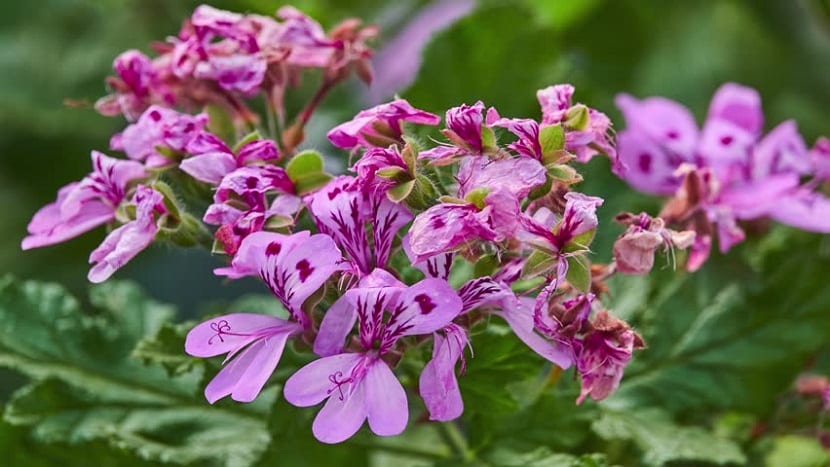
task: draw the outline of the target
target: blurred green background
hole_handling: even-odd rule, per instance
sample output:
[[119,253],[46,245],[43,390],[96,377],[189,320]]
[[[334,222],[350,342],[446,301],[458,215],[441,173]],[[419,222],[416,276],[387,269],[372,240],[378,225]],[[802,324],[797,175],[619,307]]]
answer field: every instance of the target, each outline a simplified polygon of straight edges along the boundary
[[[625,91],[641,96],[664,95],[687,104],[699,118],[704,115],[711,93],[724,81],[736,81],[758,88],[763,96],[768,128],[785,118],[795,118],[809,142],[830,130],[830,3],[825,0],[709,1],[577,0],[479,1],[469,15],[435,36],[424,50],[424,60],[413,86],[396,90],[418,107],[441,113],[448,107],[481,99],[499,109],[504,116],[538,117],[535,90],[554,83],[569,82],[577,86],[577,100],[603,110],[622,125],[613,103],[614,94]],[[148,43],[176,33],[181,22],[199,2],[162,0],[34,0],[26,2],[2,2],[0,9],[0,159],[0,202],[4,206],[0,226],[0,271],[28,278],[58,281],[84,297],[87,255],[104,236],[103,229],[58,246],[23,252],[18,247],[32,213],[53,199],[58,188],[88,172],[90,149],[106,150],[109,137],[124,126],[123,120],[101,117],[88,107],[75,108],[64,105],[65,98],[90,103],[105,93],[104,80],[116,55],[128,47],[149,52]],[[175,303],[190,316],[206,301],[236,295],[251,284],[224,284],[210,273],[221,261],[200,251],[185,252],[154,246],[117,274],[118,278],[135,278],[158,300]],[[382,49],[428,1],[300,0],[292,3],[329,27],[352,15],[380,25],[384,32],[377,48]],[[620,209],[654,208],[654,201],[632,194],[609,174],[604,160],[588,166],[583,191],[609,198],[600,215],[607,221]],[[310,144],[336,157],[345,156],[334,152],[323,138],[324,128],[348,118],[365,105],[363,87],[354,81],[329,98],[313,123]],[[216,7],[246,12],[273,13],[282,3],[262,0],[210,1]],[[601,258],[619,230],[612,226],[603,231],[595,250]],[[393,70],[377,69],[378,77]]]

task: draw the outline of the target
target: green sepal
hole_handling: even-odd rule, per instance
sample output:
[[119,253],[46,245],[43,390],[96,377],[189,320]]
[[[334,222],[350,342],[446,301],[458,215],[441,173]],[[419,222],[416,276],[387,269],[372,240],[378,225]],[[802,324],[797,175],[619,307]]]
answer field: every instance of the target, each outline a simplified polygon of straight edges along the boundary
[[245,145],[253,141],[258,140],[262,138],[260,134],[256,129],[246,135],[242,138],[235,144],[233,148],[233,152],[236,153]]
[[523,269],[522,276],[526,278],[533,277],[548,272],[557,264],[557,257],[535,249],[528,257],[524,264]]
[[323,172],[324,162],[322,156],[314,150],[305,150],[292,157],[286,166],[286,172],[290,179],[295,183],[310,174],[317,174]]
[[412,192],[415,186],[416,180],[413,179],[406,182],[398,185],[389,189],[386,194],[389,200],[395,203],[399,203],[407,199]]
[[327,185],[333,178],[333,176],[323,172],[306,175],[298,180],[294,181],[295,193],[300,196],[317,190]]
[[589,117],[589,110],[584,104],[577,104],[569,109],[567,112],[564,124],[569,129],[580,131],[585,131],[588,127],[590,118]]
[[485,206],[485,199],[489,194],[491,190],[487,188],[480,187],[472,190],[466,195],[464,199],[466,202],[474,204],[478,209],[483,209]]
[[590,263],[584,255],[576,255],[567,258],[568,266],[568,270],[566,274],[566,278],[571,285],[578,290],[586,293],[590,291],[591,283]]
[[543,160],[545,155],[553,154],[557,151],[565,149],[565,137],[564,130],[560,124],[555,125],[545,126],[540,129],[539,138],[539,142],[542,150]]
[[595,236],[596,232],[596,227],[573,238],[563,246],[562,251],[568,253],[574,252],[587,251]]
[[481,132],[482,136],[481,141],[484,152],[490,152],[494,151],[498,149],[496,135],[493,129],[487,126],[482,125]]
[[495,254],[488,254],[480,257],[475,263],[473,271],[473,276],[477,278],[480,277],[487,277],[492,276],[499,264],[499,260]]

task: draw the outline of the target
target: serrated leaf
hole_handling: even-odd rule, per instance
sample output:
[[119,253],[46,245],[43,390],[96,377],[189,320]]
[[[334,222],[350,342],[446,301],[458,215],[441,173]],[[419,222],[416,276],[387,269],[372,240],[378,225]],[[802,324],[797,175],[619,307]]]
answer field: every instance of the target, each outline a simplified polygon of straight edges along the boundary
[[164,367],[170,376],[185,374],[193,368],[196,360],[183,352],[185,337],[193,325],[188,323],[175,325],[170,323],[164,323],[156,334],[146,337],[139,341],[132,353],[133,357],[140,359],[146,364],[158,364]]
[[222,460],[226,465],[249,465],[255,462],[270,438],[261,419],[255,416],[244,417],[225,411],[151,404],[132,398],[129,394],[120,395],[79,388],[52,377],[22,388],[11,398],[4,418],[12,423],[30,426],[34,437],[44,443],[64,442],[74,445],[106,439],[113,446],[135,452],[140,458],[175,464]]
[[643,462],[648,465],[659,466],[672,462],[681,461],[722,465],[735,464],[743,464],[747,461],[739,447],[730,440],[718,437],[699,427],[686,427],[675,425],[666,414],[656,409],[648,409],[635,411],[619,412],[607,410],[602,413],[601,417],[592,424],[592,429],[601,437],[607,440],[632,440],[643,453]]
[[[147,300],[134,285],[116,282],[93,287],[90,300],[98,310],[84,313],[77,302],[57,285],[18,281],[6,276],[0,282],[0,366],[11,368],[38,381],[19,391],[7,413],[7,420],[33,427],[32,436],[41,442],[75,445],[88,442],[105,443],[120,449],[126,449],[143,459],[169,462],[250,465],[265,448],[268,437],[265,421],[267,406],[208,405],[201,396],[200,371],[193,371],[171,379],[159,366],[146,366],[129,355],[138,340],[159,330],[163,321],[171,317],[172,308]],[[228,443],[225,449],[213,448]]]
[[[775,406],[776,396],[792,382],[808,357],[819,350],[830,338],[830,292],[817,277],[823,277],[825,259],[816,256],[818,238],[807,234],[792,235],[786,246],[763,259],[759,270],[754,271],[730,258],[712,257],[705,269],[693,275],[676,275],[668,271],[652,275],[643,324],[637,327],[650,347],[637,353],[626,373],[619,390],[605,402],[621,409],[648,406],[659,406],[676,413],[724,408],[764,415]],[[624,294],[627,290],[622,277],[616,290]]]
[[576,256],[571,256],[567,258],[568,268],[566,275],[567,281],[574,287],[582,292],[586,292],[590,291],[591,283],[590,263],[584,255],[578,255]]

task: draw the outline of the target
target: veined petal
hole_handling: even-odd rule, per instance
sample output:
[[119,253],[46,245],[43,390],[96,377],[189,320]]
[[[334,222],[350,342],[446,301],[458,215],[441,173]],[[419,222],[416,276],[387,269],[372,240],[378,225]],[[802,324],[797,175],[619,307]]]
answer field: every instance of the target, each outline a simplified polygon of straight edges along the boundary
[[344,398],[332,395],[317,415],[312,425],[312,431],[316,439],[324,443],[331,444],[339,443],[348,439],[358,431],[367,417],[367,405],[365,393],[365,385],[358,382],[353,390],[351,387],[353,383],[346,383],[343,388],[344,392]]
[[[336,399],[341,395],[339,384],[348,384],[343,382],[351,378],[352,371],[366,355],[359,353],[343,353],[318,359],[306,365],[296,372],[287,380],[283,389],[283,395],[288,402],[298,407],[308,407],[318,404],[330,396]],[[342,391],[344,398],[349,392],[345,386]]]
[[462,312],[462,302],[458,295],[445,280],[428,278],[421,281],[407,289],[399,299],[399,304],[392,316],[387,323],[387,336],[428,334],[443,328]]
[[449,421],[458,418],[463,412],[464,406],[455,372],[455,367],[458,361],[462,357],[463,349],[468,343],[466,332],[460,327],[451,325],[445,329],[446,337],[438,333],[434,334],[433,354],[432,358],[423,369],[419,379],[419,392],[430,414],[430,420],[441,421]]
[[402,433],[406,427],[409,415],[406,394],[401,384],[386,363],[379,359],[371,363],[361,384],[365,387],[365,401],[369,426],[376,435],[383,436],[393,436]]
[[374,207],[374,212],[372,226],[374,240],[375,258],[375,266],[381,268],[385,268],[390,254],[393,241],[398,231],[414,217],[404,204],[395,204],[386,197],[382,197]]
[[196,326],[188,332],[185,344],[185,351],[190,355],[203,358],[211,357],[235,351],[255,339],[262,337],[264,333],[279,332],[285,328],[284,332],[298,329],[297,324],[288,322],[282,319],[262,314],[238,313],[232,313],[207,320]]

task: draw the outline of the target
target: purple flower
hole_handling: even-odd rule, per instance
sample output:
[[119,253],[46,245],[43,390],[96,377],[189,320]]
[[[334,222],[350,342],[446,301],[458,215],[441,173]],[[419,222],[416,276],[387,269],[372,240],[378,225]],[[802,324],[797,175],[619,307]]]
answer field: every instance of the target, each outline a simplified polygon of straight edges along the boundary
[[121,133],[113,137],[111,141],[111,148],[115,150],[123,150],[130,159],[144,162],[149,167],[153,168],[167,166],[176,162],[158,151],[157,147],[163,147],[179,153],[184,153],[188,145],[201,133],[208,121],[207,114],[190,115],[182,114],[172,110],[157,106],[150,106],[139,118],[137,122],[129,126]]
[[496,126],[505,128],[518,137],[518,140],[507,146],[522,156],[532,158],[541,161],[543,156],[543,152],[540,141],[540,128],[539,123],[531,119],[515,119],[501,118],[492,123]]
[[392,144],[400,142],[403,130],[400,122],[408,122],[417,124],[434,125],[439,124],[440,118],[436,115],[414,108],[405,99],[398,99],[360,112],[350,121],[337,126],[327,133],[329,140],[336,146],[343,149],[351,149],[356,146],[371,147],[387,147]]
[[247,96],[251,96],[257,93],[264,79],[268,63],[257,55],[250,55],[236,54],[228,56],[212,56],[206,61],[199,63],[196,67],[193,74],[196,78],[211,80],[216,82],[222,88],[229,91],[235,91]]
[[353,289],[345,294],[357,311],[359,319],[359,341],[364,350],[359,353],[347,353],[324,357],[305,366],[289,378],[284,387],[285,398],[294,405],[304,407],[315,405],[326,400],[326,404],[316,417],[312,427],[315,438],[326,443],[339,443],[354,435],[366,419],[373,433],[382,436],[399,435],[405,428],[408,421],[408,405],[404,389],[383,357],[391,351],[402,336],[429,334],[444,328],[461,311],[461,300],[444,280],[426,279],[404,290],[390,291],[385,288]]
[[286,58],[286,62],[292,65],[300,67],[313,67],[322,68],[326,67],[332,62],[336,50],[343,45],[328,38],[320,24],[315,21],[292,6],[283,6],[278,10],[277,15],[284,20],[273,36],[267,41],[263,41],[263,46],[277,45],[291,49]]
[[458,197],[464,197],[476,189],[505,190],[518,199],[523,199],[535,188],[544,184],[546,180],[546,171],[539,161],[527,158],[513,158],[494,160],[483,158],[467,158],[462,163],[457,176],[459,182]]
[[[331,181],[327,186],[308,197],[307,205],[320,231],[331,235],[347,254],[360,275],[368,274],[376,267],[384,268],[391,253],[392,242],[400,229],[412,219],[412,215],[405,206],[391,202],[383,193],[362,193],[355,177],[341,176]],[[373,243],[369,243],[366,230],[367,222],[371,227]]]
[[[457,204],[443,203],[432,207],[416,216],[410,230],[410,248],[415,257],[417,262],[425,261],[434,256],[451,252],[472,241],[500,241],[506,238],[505,233],[511,234],[515,229],[515,223],[509,220],[505,229],[496,230],[492,224],[492,216],[494,209],[492,205],[487,205],[481,210],[472,203]],[[489,194],[485,199],[485,203],[488,198],[492,201],[498,200],[498,195]],[[518,214],[518,202],[513,206],[515,209],[514,216]],[[507,208],[508,213],[514,210]]]
[[235,154],[221,139],[205,131],[188,144],[187,152],[194,155],[183,160],[180,165],[181,170],[200,181],[216,185],[220,183],[226,174],[246,165],[279,159],[278,149],[273,141],[260,139],[251,141],[243,145]]
[[662,218],[652,218],[643,212],[638,215],[624,213],[617,216],[617,221],[628,226],[627,230],[617,238],[614,244],[613,253],[617,271],[626,274],[647,274],[653,267],[655,251],[660,247],[685,249],[691,247],[695,238],[695,232],[691,231],[678,232],[666,228]]
[[384,169],[400,169],[402,174],[409,174],[410,170],[405,162],[396,146],[391,146],[388,148],[369,148],[362,156],[349,170],[357,173],[358,182],[364,192],[375,192],[384,193],[396,184],[396,180],[391,179],[378,176],[377,171]]
[[185,347],[188,354],[205,358],[227,353],[226,365],[205,389],[205,395],[210,403],[229,395],[239,402],[249,402],[255,399],[279,362],[287,339],[301,333],[312,324],[302,309],[302,304],[340,268],[340,252],[330,237],[322,234],[311,235],[305,231],[290,236],[263,232],[253,234],[244,239],[234,265],[241,273],[258,273],[289,313],[290,320],[261,315],[238,313],[221,316],[207,321],[193,328],[188,334]]
[[136,218],[128,222],[109,233],[100,246],[91,253],[89,260],[94,265],[87,276],[92,283],[100,283],[109,278],[116,270],[120,268],[151,244],[159,229],[160,217],[167,213],[162,194],[145,185],[139,185],[132,200],[135,207]]
[[22,240],[21,248],[25,250],[59,243],[79,235],[115,219],[115,211],[126,195],[131,182],[150,176],[138,162],[117,160],[94,150],[91,155],[93,168],[93,172],[80,181],[69,184],[60,190],[56,201],[43,207],[35,214],[28,227],[29,235]]

